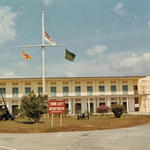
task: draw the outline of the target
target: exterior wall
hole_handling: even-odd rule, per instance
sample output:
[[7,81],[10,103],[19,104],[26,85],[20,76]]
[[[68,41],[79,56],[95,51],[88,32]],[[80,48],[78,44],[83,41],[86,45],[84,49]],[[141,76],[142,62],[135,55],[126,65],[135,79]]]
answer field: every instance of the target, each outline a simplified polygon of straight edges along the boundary
[[[94,78],[90,77],[89,78],[85,77],[86,78],[80,77],[82,78],[47,78],[46,81],[46,93],[49,97],[49,99],[65,99],[69,106],[70,112],[71,113],[75,113],[75,109],[76,103],[81,103],[81,111],[84,112],[88,110],[90,112],[93,105],[93,112],[96,112],[96,107],[97,107],[102,103],[110,107],[112,103],[117,102],[118,104],[122,104],[127,105],[127,111],[131,112],[135,111],[135,104],[134,97],[138,97],[139,99],[139,111],[142,112],[149,112],[150,110],[150,96],[146,95],[140,95],[134,91],[134,85],[138,85],[138,80],[144,77],[98,77]],[[16,105],[20,106],[21,102],[21,98],[25,93],[25,87],[31,87],[31,89],[35,91],[36,94],[38,94],[38,87],[42,87],[41,79],[35,78],[25,78],[23,79],[0,79],[0,88],[6,88],[6,97],[5,97],[7,105],[10,111],[12,111],[12,105]],[[14,87],[18,87],[19,89],[18,98],[13,98],[12,93],[12,88]],[[57,90],[56,96],[52,97],[50,90],[50,86],[55,86]],[[75,86],[80,86],[81,88],[81,95],[76,97],[75,93]],[[69,91],[68,96],[64,96],[63,93],[63,86],[67,86],[69,87]],[[93,88],[93,93],[90,95],[87,94],[87,86],[92,86]],[[101,85],[105,86],[105,92],[100,94],[99,90],[99,86]],[[126,93],[125,94],[122,90],[122,86],[127,84],[128,88],[128,92]],[[115,85],[117,89],[115,93],[112,93],[110,87],[111,85]],[[3,105],[1,98],[0,99],[0,105]],[[91,104],[91,108],[90,107]]]

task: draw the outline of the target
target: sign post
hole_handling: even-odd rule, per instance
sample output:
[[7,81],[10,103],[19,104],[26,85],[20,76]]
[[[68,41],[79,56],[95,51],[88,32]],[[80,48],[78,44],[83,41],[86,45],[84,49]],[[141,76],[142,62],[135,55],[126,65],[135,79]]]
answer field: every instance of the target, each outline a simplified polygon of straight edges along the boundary
[[62,127],[62,114],[60,114],[60,127]]
[[63,100],[57,100],[59,101],[55,100],[49,100],[48,102],[48,106],[49,110],[48,108],[48,113],[51,114],[51,126],[53,129],[54,125],[53,114],[60,114],[59,120],[60,118],[60,124],[59,122],[61,128],[62,126],[62,114],[66,113],[65,112],[65,101]]
[[51,127],[53,128],[54,127],[53,114],[51,114]]

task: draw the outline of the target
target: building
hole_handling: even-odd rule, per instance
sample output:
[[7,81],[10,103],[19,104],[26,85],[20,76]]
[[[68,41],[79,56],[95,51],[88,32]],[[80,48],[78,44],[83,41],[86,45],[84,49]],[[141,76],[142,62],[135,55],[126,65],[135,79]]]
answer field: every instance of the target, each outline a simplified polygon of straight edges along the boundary
[[[148,76],[120,76],[118,77],[70,77],[50,78],[46,78],[46,93],[50,99],[65,100],[66,102],[66,107],[69,111],[70,114],[74,114],[79,111],[83,112],[88,111],[92,113],[96,113],[96,108],[100,105],[106,105],[110,107],[115,103],[124,105],[127,112],[132,112],[136,111],[143,112],[150,112],[150,99],[149,95],[150,91],[150,81]],[[29,94],[33,89],[37,94],[42,92],[42,78],[0,78],[0,93],[5,97],[6,103],[11,113],[15,113],[16,107],[19,107],[21,103],[21,97],[26,94]],[[3,104],[2,98],[0,98],[0,109]],[[142,84],[146,82],[148,84]]]

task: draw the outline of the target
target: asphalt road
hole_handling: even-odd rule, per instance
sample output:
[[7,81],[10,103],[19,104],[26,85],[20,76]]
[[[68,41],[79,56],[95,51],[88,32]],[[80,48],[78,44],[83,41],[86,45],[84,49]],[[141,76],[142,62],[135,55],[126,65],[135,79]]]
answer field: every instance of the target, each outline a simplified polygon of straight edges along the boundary
[[53,133],[49,133],[27,134],[0,134],[0,150],[150,150],[150,124],[145,125],[128,128],[111,130],[92,131],[80,132]]

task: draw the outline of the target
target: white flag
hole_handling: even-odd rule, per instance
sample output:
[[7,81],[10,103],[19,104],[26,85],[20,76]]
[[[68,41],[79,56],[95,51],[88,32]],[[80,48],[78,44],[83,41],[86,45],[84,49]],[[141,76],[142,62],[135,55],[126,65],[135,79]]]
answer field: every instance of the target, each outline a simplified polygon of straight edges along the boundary
[[47,32],[44,32],[44,37],[46,41],[52,45],[56,45],[56,42],[51,39]]

